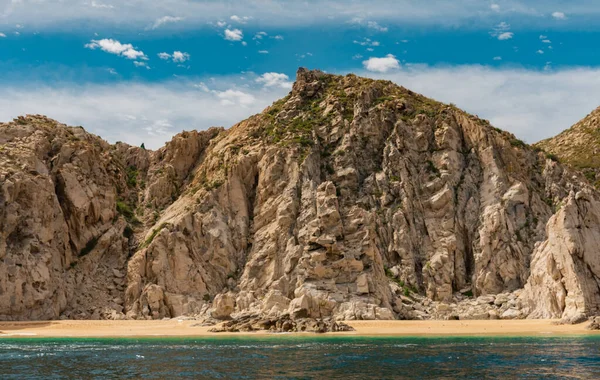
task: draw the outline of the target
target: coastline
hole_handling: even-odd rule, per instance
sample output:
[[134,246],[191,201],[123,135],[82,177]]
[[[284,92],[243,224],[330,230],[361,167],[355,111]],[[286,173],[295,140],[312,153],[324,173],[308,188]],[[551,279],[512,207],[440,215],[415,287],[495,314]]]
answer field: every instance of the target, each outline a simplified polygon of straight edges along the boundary
[[410,321],[345,321],[357,331],[320,334],[299,333],[285,334],[274,334],[266,331],[242,333],[212,333],[207,331],[214,326],[197,326],[198,321],[172,319],[170,320],[147,320],[143,321],[133,320],[118,321],[106,320],[87,320],[12,322],[0,322],[0,342],[5,338],[130,338],[153,337],[157,338],[178,337],[201,338],[271,336],[324,336],[331,337],[338,336],[353,337],[436,337],[471,336],[494,337],[545,337],[568,336],[600,336],[600,331],[586,330],[587,322],[575,325],[558,325],[556,320],[464,320],[452,321],[446,320]]

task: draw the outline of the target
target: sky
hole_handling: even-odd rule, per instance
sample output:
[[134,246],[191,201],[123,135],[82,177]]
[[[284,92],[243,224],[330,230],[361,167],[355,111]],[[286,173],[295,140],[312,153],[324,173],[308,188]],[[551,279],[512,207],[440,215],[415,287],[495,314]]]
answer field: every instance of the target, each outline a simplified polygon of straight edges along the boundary
[[81,126],[111,142],[122,141],[155,149],[183,130],[206,129],[212,126],[228,127],[260,111],[289,92],[298,66],[339,74],[352,74],[389,80],[427,96],[459,106],[530,143],[558,134],[600,105],[600,1],[566,0],[369,0],[241,0],[0,0],[0,123],[25,114],[44,114],[68,125]]

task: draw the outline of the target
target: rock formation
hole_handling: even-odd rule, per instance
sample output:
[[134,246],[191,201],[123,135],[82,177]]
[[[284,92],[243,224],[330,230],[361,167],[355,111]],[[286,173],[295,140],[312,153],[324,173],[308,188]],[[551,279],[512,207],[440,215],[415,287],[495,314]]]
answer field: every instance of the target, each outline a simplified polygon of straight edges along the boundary
[[475,318],[573,318],[598,312],[600,301],[600,222],[600,197],[583,176],[481,119],[387,82],[300,69],[291,93],[264,111],[226,130],[215,128],[202,132],[184,132],[156,152],[121,144],[110,145],[80,128],[70,128],[40,116],[29,116],[0,127],[0,319],[91,318],[161,318],[185,315],[208,319],[251,321],[380,319]]
[[570,165],[583,172],[591,183],[600,188],[600,107],[593,111],[583,119],[568,129],[556,136],[542,141],[535,145],[541,148],[548,152],[548,157]]

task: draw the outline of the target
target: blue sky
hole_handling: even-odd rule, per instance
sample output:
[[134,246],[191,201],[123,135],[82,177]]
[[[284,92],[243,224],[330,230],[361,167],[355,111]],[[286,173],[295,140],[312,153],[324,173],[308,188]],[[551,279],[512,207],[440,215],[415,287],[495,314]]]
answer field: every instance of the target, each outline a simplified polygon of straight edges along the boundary
[[0,122],[25,113],[42,113],[72,125],[80,125],[112,142],[119,140],[157,148],[180,130],[205,129],[213,125],[229,126],[262,109],[289,91],[296,69],[301,66],[343,74],[351,72],[377,78],[385,78],[442,101],[452,102],[531,142],[554,135],[574,123],[600,104],[600,23],[600,4],[590,6],[589,1],[440,0],[304,1],[261,0],[237,1],[165,0],[160,2],[145,0],[0,0]]

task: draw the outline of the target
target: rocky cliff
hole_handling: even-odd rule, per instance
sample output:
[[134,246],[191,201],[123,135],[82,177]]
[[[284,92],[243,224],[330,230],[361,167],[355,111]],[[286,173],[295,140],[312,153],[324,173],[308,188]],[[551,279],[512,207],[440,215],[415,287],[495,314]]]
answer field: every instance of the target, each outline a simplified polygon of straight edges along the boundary
[[70,128],[40,116],[29,116],[0,127],[0,319],[82,318],[160,318],[186,315],[212,319],[248,316],[349,319],[440,318],[563,318],[573,320],[600,310],[600,197],[584,176],[481,119],[388,82],[300,69],[291,93],[264,111],[226,130],[214,128],[204,132],[183,132],[161,149],[153,152],[119,143],[111,145],[79,128]]

